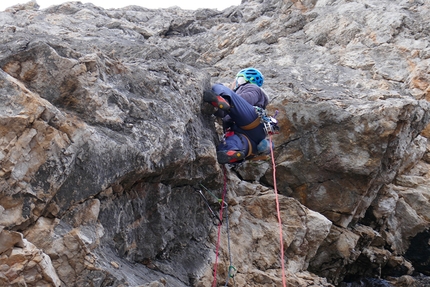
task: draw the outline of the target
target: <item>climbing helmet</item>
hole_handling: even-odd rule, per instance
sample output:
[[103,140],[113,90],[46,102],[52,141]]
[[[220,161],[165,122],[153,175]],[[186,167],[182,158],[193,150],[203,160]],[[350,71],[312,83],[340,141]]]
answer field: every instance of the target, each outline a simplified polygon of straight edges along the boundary
[[243,77],[246,81],[247,82],[254,84],[255,84],[260,87],[263,85],[264,79],[264,78],[261,72],[258,70],[254,68],[247,68],[238,72],[237,76],[236,74],[236,79],[240,78],[238,77]]

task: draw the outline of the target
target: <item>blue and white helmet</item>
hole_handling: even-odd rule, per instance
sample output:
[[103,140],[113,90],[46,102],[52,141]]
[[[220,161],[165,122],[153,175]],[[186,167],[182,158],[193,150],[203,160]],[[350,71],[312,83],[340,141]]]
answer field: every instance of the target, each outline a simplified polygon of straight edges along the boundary
[[250,67],[242,70],[236,75],[236,78],[242,77],[246,80],[245,81],[250,83],[255,84],[260,87],[263,85],[264,79],[263,75],[262,74],[259,70]]

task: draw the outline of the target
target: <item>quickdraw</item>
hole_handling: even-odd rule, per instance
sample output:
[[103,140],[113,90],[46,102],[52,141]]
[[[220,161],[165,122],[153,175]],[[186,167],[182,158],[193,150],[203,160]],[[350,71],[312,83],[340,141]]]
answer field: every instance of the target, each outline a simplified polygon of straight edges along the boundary
[[255,110],[257,114],[260,118],[260,122],[264,124],[264,129],[267,135],[279,134],[280,129],[278,125],[278,120],[277,122],[276,117],[278,114],[278,110],[276,110],[275,114],[272,118],[272,116],[268,116],[266,110],[260,107],[256,106],[254,106]]
[[[230,278],[234,278],[235,274],[236,276],[237,270],[234,266],[230,265],[228,269],[228,277]],[[229,285],[228,284],[228,280],[226,284],[225,286]]]
[[213,220],[213,224],[217,226],[218,224],[222,224],[222,220],[219,217],[212,209],[208,201],[204,195],[201,190],[196,190],[200,195],[205,203],[205,204],[208,208],[211,214]]

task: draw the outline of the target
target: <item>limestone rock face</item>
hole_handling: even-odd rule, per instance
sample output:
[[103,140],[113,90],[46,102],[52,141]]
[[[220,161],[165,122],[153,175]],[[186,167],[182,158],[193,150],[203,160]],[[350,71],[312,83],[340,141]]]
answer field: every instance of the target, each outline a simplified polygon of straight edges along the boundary
[[[428,0],[406,1],[371,0],[341,1],[244,0],[242,4],[222,11],[207,9],[193,11],[176,8],[153,10],[135,6],[107,10],[90,4],[71,2],[41,10],[35,2],[13,6],[0,14],[0,286],[212,286],[216,280],[218,286],[281,286],[284,272],[288,286],[340,286],[354,281],[367,282],[382,280],[395,286],[427,284],[429,275],[430,173],[429,123],[430,73],[430,4]],[[272,161],[246,162],[239,166],[224,168],[217,164],[215,148],[222,135],[211,106],[202,102],[202,92],[216,82],[231,83],[238,70],[250,66],[258,68],[264,75],[264,88],[271,100],[268,110],[271,115],[278,111],[281,133],[272,137],[275,147]],[[214,225],[224,189],[226,193],[221,229]],[[284,267],[282,271],[280,235],[284,249]],[[278,195],[280,215],[278,219],[275,191]]]

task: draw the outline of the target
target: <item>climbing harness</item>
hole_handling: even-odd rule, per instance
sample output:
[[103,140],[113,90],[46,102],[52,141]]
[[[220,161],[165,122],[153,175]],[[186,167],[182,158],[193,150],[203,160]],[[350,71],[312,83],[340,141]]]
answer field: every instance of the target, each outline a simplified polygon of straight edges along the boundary
[[[279,114],[277,109],[274,116],[268,116],[266,110],[258,106],[254,106],[255,111],[257,115],[256,119],[252,122],[247,125],[243,126],[239,126],[240,129],[247,131],[256,128],[261,124],[263,124],[263,128],[267,137],[261,141],[257,146],[257,151],[253,151],[251,141],[245,134],[239,133],[238,134],[243,146],[245,146],[245,139],[249,147],[248,153],[246,155],[244,160],[228,164],[231,166],[235,166],[240,163],[242,163],[246,160],[258,161],[259,160],[267,160],[269,159],[268,155],[270,152],[267,136],[275,134],[279,134],[280,128],[276,119],[276,116]],[[221,140],[224,144],[227,138],[234,135],[235,133],[231,128],[227,128],[224,133],[223,137]]]
[[277,114],[278,116],[278,111],[276,111],[274,116],[268,116],[266,110],[260,107],[256,106],[254,106],[255,110],[257,114],[260,118],[260,122],[264,124],[264,129],[267,135],[279,134],[280,129],[278,125],[278,121],[276,119]]
[[[245,126],[240,126],[241,129],[246,130],[244,131],[253,129],[257,127],[261,124],[263,124],[263,128],[267,136],[275,134],[279,134],[280,128],[278,125],[278,122],[275,117],[279,114],[277,109],[274,116],[268,116],[266,110],[258,106],[254,106],[255,112],[256,110],[257,117],[254,121],[249,124]],[[254,154],[251,148],[246,156],[246,160],[250,160],[254,161],[261,160],[267,160],[270,153],[269,143],[266,137],[257,145],[257,152],[258,153]],[[252,147],[249,139],[244,135],[248,142],[248,146]],[[226,132],[224,139],[229,136]]]
[[257,115],[256,119],[250,123],[244,126],[239,126],[243,130],[251,130],[257,127],[263,122],[264,128],[265,133],[266,131],[266,135],[274,134],[278,134],[280,129],[278,125],[278,121],[276,119],[277,113],[278,115],[278,110],[276,110],[275,114],[273,117],[267,115],[267,111],[264,109],[260,107],[256,106],[254,106],[255,111]]

